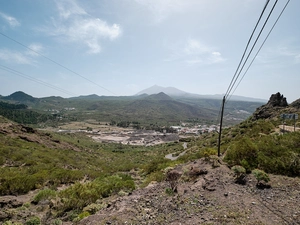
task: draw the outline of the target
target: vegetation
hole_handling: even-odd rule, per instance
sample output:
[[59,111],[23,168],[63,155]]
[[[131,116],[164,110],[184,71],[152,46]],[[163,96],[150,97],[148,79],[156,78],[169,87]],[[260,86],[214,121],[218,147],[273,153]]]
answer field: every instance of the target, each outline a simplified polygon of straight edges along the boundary
[[[21,103],[32,109],[14,111],[15,116],[12,118],[8,112],[1,114],[19,123],[32,124],[47,123],[53,126],[58,126],[57,123],[61,123],[73,121],[82,121],[92,119],[101,122],[106,122],[110,121],[114,124],[123,127],[132,126],[138,129],[140,128],[164,126],[176,125],[183,121],[191,123],[196,123],[213,124],[218,112],[220,105],[220,100],[216,99],[205,99],[178,97],[175,99],[161,93],[156,95],[114,97],[102,96],[83,96],[75,98],[70,98],[66,99],[58,97],[35,98],[22,92],[17,92],[9,96],[5,97],[0,96],[0,100],[10,103],[18,104]],[[251,113],[262,103],[231,101],[227,107],[225,114],[230,114],[239,119],[243,120],[248,117],[248,114],[239,113],[238,110],[250,110]],[[225,120],[224,123],[236,124],[236,120],[230,121]],[[52,114],[45,114],[46,110]]]
[[13,121],[24,124],[34,124],[43,123],[48,121],[55,120],[55,117],[51,115],[43,113],[44,114],[31,110],[29,110],[27,106],[23,104],[12,104],[0,101],[0,115],[1,115]]
[[260,182],[261,183],[262,181],[266,183],[270,181],[270,179],[267,173],[266,174],[263,170],[255,169],[252,172],[252,173],[255,177],[257,180],[257,184],[258,186]]
[[[225,144],[225,142],[222,149],[227,149],[225,159],[231,166],[240,165],[244,167],[248,173],[254,169],[259,168],[269,173],[296,176],[300,174],[300,132],[285,133],[284,136],[274,132],[274,125],[269,121],[258,121],[250,122],[249,120],[240,124],[238,128],[227,129],[224,139],[225,139],[226,143],[230,136],[231,141]],[[239,133],[236,133],[237,129]]]
[[[204,134],[199,137],[188,137],[180,139],[180,143],[171,143],[163,144],[152,147],[97,143],[84,134],[75,133],[55,133],[38,131],[19,125],[15,125],[0,116],[0,124],[10,123],[8,130],[0,129],[0,195],[21,195],[35,189],[41,189],[33,198],[33,203],[38,203],[45,200],[51,200],[57,216],[66,216],[75,222],[99,210],[103,205],[100,200],[114,194],[127,195],[139,186],[144,187],[153,181],[168,181],[171,187],[165,190],[168,195],[175,194],[180,174],[166,172],[166,168],[171,168],[179,164],[204,157],[209,160],[215,160],[217,165],[217,147],[218,133],[212,133]],[[268,173],[296,176],[300,175],[300,132],[280,134],[276,129],[280,120],[256,120],[249,119],[233,127],[224,129],[222,136],[221,153],[225,154],[224,159],[232,168],[237,183],[245,183],[246,173],[252,172],[258,183],[269,181]],[[64,99],[55,98],[45,100],[56,106],[62,102],[69,106],[74,106],[74,104],[82,109],[90,107],[87,111],[74,112],[66,110],[61,112],[63,121],[74,120],[93,117],[96,124],[99,120],[94,118],[100,118],[120,127],[134,127],[138,129],[147,128],[161,131],[168,129],[161,124],[167,125],[171,121],[177,121],[176,110],[177,105],[171,100],[165,100],[174,112],[170,113],[163,107],[164,115],[168,115],[166,121],[161,118],[162,114],[156,114],[153,110],[154,116],[150,121],[150,114],[146,114],[147,108],[142,101],[125,99],[118,110],[118,100],[108,103],[106,99],[81,106],[79,100],[68,102]],[[0,111],[8,117],[22,122],[37,123],[51,119],[47,115],[28,110],[26,105],[17,105],[5,103],[0,106]],[[182,142],[189,144],[184,155],[173,161],[164,158],[166,154],[173,153],[178,155],[183,151]],[[40,224],[40,219],[36,217],[27,219],[26,224]],[[107,112],[113,108],[118,116],[110,116]],[[143,110],[136,112],[134,105],[142,105]],[[62,185],[68,186],[63,190],[58,192],[58,187]],[[186,118],[191,121],[201,121],[201,118]],[[138,118],[140,112],[145,113],[145,117]],[[150,105],[157,100],[148,98]],[[54,224],[62,224],[58,218]],[[123,114],[119,113],[125,109],[129,110]],[[85,128],[91,131],[92,129],[89,125]],[[141,182],[135,182],[137,176]],[[35,101],[35,105],[42,104]],[[102,108],[101,112],[97,109]]]
[[73,185],[69,188],[60,192],[58,197],[61,197],[63,204],[61,210],[66,211],[76,209],[82,209],[86,206],[94,202],[98,199],[104,198],[117,193],[121,190],[124,190],[130,192],[135,189],[135,185],[133,179],[129,175],[123,174],[117,174],[119,175],[114,175],[101,178],[100,177],[91,182],[84,184],[78,182]]
[[34,196],[33,201],[35,203],[39,203],[39,202],[44,200],[48,200],[55,197],[57,194],[55,193],[57,192],[48,188],[46,188],[44,189],[39,191],[37,195]]
[[[94,204],[98,200],[114,194],[124,194],[129,193],[136,188],[134,179],[129,172],[133,171],[146,179],[144,185],[146,185],[153,180],[162,181],[165,176],[163,172],[164,168],[175,164],[175,162],[165,159],[165,155],[183,148],[181,143],[175,143],[163,144],[155,147],[131,146],[116,144],[106,144],[96,143],[90,138],[82,134],[69,134],[44,132],[32,130],[28,133],[22,130],[25,126],[17,125],[10,125],[4,132],[0,132],[0,142],[3,143],[0,147],[0,195],[18,195],[23,194],[35,189],[41,189],[34,197],[32,201],[37,204],[42,201],[51,199],[55,203],[53,207],[57,211],[57,215],[63,215],[68,212],[74,212],[67,215],[75,215],[73,219],[80,218],[86,214],[81,214],[87,206]],[[68,188],[62,191],[58,191],[57,187],[67,184]],[[37,223],[37,219],[33,219],[27,222],[31,224]],[[1,117],[1,123],[9,122]],[[89,209],[88,213],[94,213],[95,211]],[[122,150],[122,154],[115,150]]]
[[246,182],[246,178],[245,180],[246,174],[246,169],[244,167],[237,165],[235,166],[234,166],[231,168],[233,171],[235,175],[235,182],[239,184],[245,184]]

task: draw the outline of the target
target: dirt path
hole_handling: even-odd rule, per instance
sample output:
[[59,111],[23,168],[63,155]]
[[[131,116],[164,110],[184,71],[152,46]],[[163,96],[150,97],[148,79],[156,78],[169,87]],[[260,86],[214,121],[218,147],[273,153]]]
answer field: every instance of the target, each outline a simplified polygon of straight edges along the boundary
[[[172,161],[177,159],[179,157],[185,154],[186,152],[186,150],[184,151],[177,156],[172,156],[176,153],[172,153],[165,155],[165,158],[172,160]],[[186,149],[187,148],[187,144],[185,141],[183,144],[183,148]]]

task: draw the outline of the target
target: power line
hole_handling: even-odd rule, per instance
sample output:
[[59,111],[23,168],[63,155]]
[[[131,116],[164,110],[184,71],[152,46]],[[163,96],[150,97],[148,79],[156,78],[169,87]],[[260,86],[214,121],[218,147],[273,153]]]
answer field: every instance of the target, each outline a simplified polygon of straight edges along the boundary
[[[221,112],[220,126],[218,142],[218,156],[220,157],[221,134],[222,130],[222,123],[223,119],[225,102],[235,84],[251,54],[261,34],[264,29],[266,24],[270,17],[278,1],[278,0],[275,2],[263,26],[252,47],[237,76],[236,75],[244,58],[246,52],[249,45],[249,43],[252,38],[254,32],[261,18],[261,17],[265,10],[269,2],[269,0],[268,0],[265,5],[260,17],[257,23],[253,32],[252,33],[245,50],[239,64],[237,69],[226,92],[226,93],[223,98]],[[248,70],[252,64],[258,53],[264,44],[268,37],[271,32],[288,4],[290,0],[288,0],[288,1],[277,19],[268,34],[261,46],[248,67],[245,73],[241,79],[237,86],[238,86]]]
[[49,83],[42,81],[31,76],[30,76],[18,71],[3,65],[0,65],[0,69],[4,70],[5,71],[9,72],[22,77],[32,81],[43,85],[56,90],[71,96],[75,96],[75,94],[68,91],[55,86]]
[[249,65],[246,70],[239,82],[232,93],[228,100],[229,100],[238,87],[245,76],[249,69],[253,63],[258,54],[268,38],[270,34],[274,28],[280,18],[290,1],[291,0],[288,0],[281,12],[277,18],[275,22],[270,30],[267,35],[257,52]]
[[241,68],[232,85],[230,88],[230,89],[226,97],[227,98],[234,86],[242,71],[250,56],[253,50],[265,27],[278,1],[279,0],[276,0],[263,25],[250,51],[247,56],[247,57],[244,62],[242,67]]
[[99,87],[115,95],[117,95],[116,94],[104,87],[83,76],[76,72],[63,65],[48,57],[40,53],[16,40],[8,36],[1,32],[0,33],[1,35],[14,42],[35,53],[44,58],[59,66],[76,75],[82,78]]
[[262,17],[270,1],[271,0],[267,0],[262,11],[258,20],[255,26],[249,39],[243,54],[241,59],[236,70],[232,79],[225,94],[225,96],[228,96],[229,92],[229,90],[235,78],[238,71],[243,60],[249,46],[249,45],[258,25],[259,24]]

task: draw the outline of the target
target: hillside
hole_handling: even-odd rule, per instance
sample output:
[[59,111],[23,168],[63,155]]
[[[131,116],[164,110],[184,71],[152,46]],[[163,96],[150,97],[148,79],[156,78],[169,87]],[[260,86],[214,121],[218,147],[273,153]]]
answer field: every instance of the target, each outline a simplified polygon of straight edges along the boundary
[[291,178],[280,176],[270,175],[271,180],[270,184],[272,188],[264,189],[257,189],[254,176],[248,175],[246,185],[240,185],[235,183],[232,171],[226,165],[222,164],[214,165],[213,160],[198,159],[192,162],[178,166],[173,171],[181,177],[177,185],[177,192],[168,191],[171,187],[171,182],[162,182],[158,183],[154,182],[145,188],[136,190],[126,197],[116,196],[102,201],[103,208],[94,215],[88,217],[79,222],[80,225],[91,224],[89,225],[104,224],[169,224],[173,225],[184,224],[215,224],[219,225],[224,224],[246,224],[250,225],[263,224],[267,225],[296,224],[300,224],[300,212],[294,207],[300,203],[298,195],[300,194],[299,178]]
[[163,93],[154,94],[138,100],[134,101],[126,106],[124,110],[125,115],[129,115],[134,117],[138,117],[141,120],[151,121],[160,120],[165,120],[169,122],[177,123],[182,120],[184,121],[189,119],[194,118],[200,121],[209,120],[212,118],[217,116],[216,110],[211,110],[201,109],[200,107],[194,106],[184,103],[179,102],[173,99],[167,95]]
[[[271,96],[269,102],[260,108],[247,120],[235,126],[223,130],[221,148],[222,157],[216,157],[218,133],[210,133],[196,137],[184,137],[175,143],[168,143],[150,147],[102,143],[95,142],[84,133],[79,134],[69,133],[52,133],[48,131],[39,131],[27,126],[16,124],[0,116],[0,141],[5,144],[0,146],[0,204],[0,222],[11,221],[7,224],[25,223],[30,224],[95,224],[121,224],[125,223],[140,224],[256,224],[298,224],[300,220],[300,213],[294,206],[299,204],[300,185],[300,132],[285,132],[279,128],[281,113],[299,113],[299,109],[293,105],[286,105],[283,94],[278,93]],[[231,168],[236,165],[242,166],[247,172],[242,177],[243,185],[238,182],[238,175]],[[149,101],[174,101],[163,94],[152,96]],[[266,172],[271,181],[263,180],[254,174],[255,169]],[[264,119],[254,117],[262,111],[271,112],[272,108],[274,112]],[[181,156],[173,161],[164,157],[170,153]]]
[[36,98],[32,97],[32,96],[20,91],[19,91],[17,92],[16,92],[8,96],[4,97],[2,97],[2,99],[7,100],[8,100],[21,103],[34,103],[36,100]]
[[[162,92],[151,95],[146,94],[134,96],[103,96],[91,95],[65,99],[66,98],[51,96],[53,97],[35,98],[22,92],[17,92],[9,96],[0,98],[3,101],[14,104],[24,104],[30,109],[42,114],[46,114],[50,116],[54,115],[59,118],[58,122],[63,123],[93,119],[102,122],[111,122],[109,121],[124,122],[133,121],[138,122],[144,126],[148,126],[151,124],[157,124],[161,126],[172,123],[177,124],[181,121],[195,121],[208,124],[215,123],[217,118],[218,112],[220,108],[221,101],[217,99],[206,99],[194,97],[188,97],[170,96]],[[230,101],[225,111],[225,124],[235,124],[249,117],[261,103],[257,102]],[[16,122],[23,122],[19,120]]]

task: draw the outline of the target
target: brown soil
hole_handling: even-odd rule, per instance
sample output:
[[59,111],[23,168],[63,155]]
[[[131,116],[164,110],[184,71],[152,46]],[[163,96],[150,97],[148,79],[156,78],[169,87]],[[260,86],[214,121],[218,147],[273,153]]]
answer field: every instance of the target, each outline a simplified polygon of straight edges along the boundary
[[202,158],[196,161],[188,164],[178,166],[174,171],[182,175],[179,180],[176,193],[165,193],[170,187],[170,182],[154,183],[150,184],[147,188],[136,190],[128,196],[122,197],[112,197],[106,200],[107,208],[101,210],[97,213],[82,220],[79,225],[117,224],[170,224],[174,225],[187,224],[270,224],[300,224],[300,179],[274,175],[270,175],[270,188],[260,189],[256,188],[256,179],[251,175],[247,175],[247,183],[244,185],[235,184],[233,173],[225,164],[219,164],[220,160],[214,159],[206,160]]

